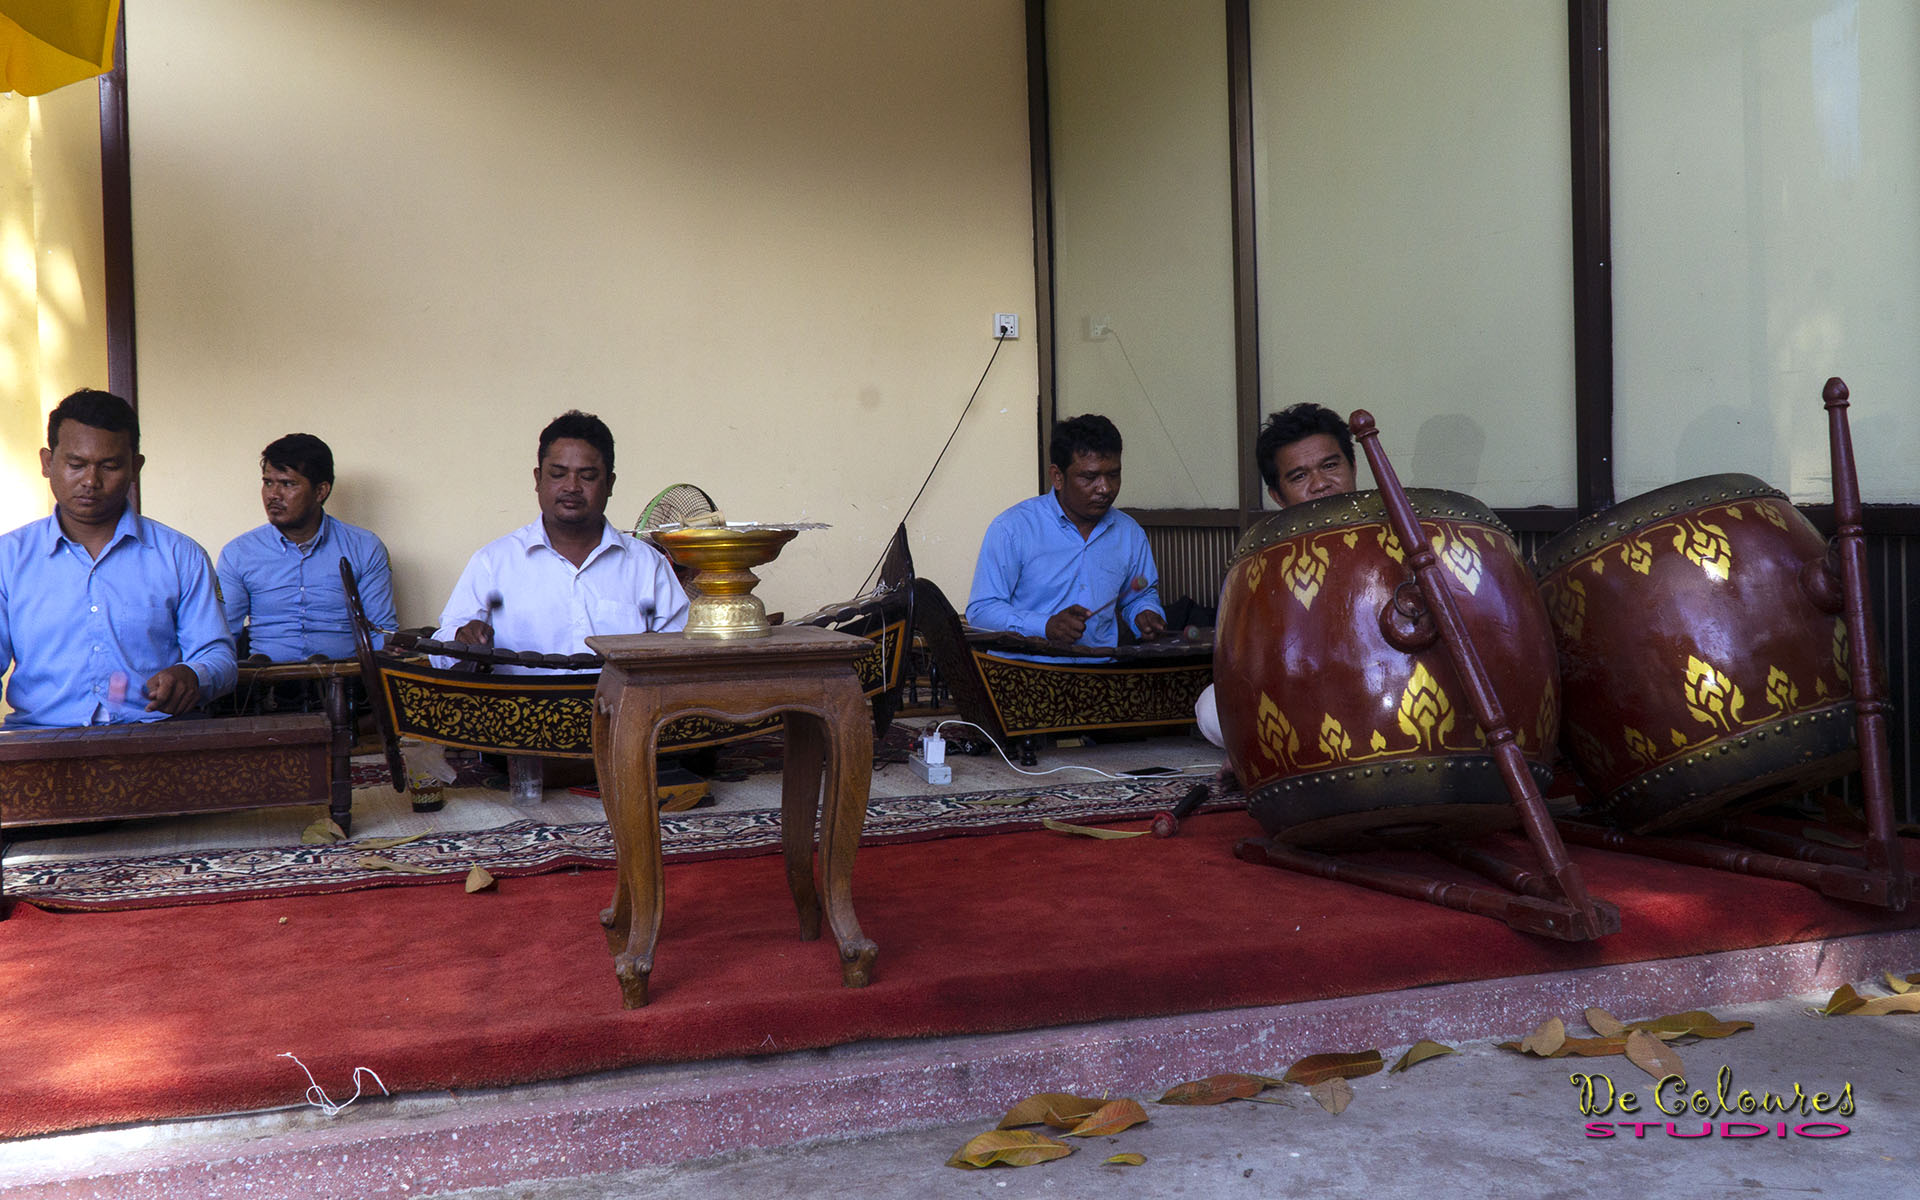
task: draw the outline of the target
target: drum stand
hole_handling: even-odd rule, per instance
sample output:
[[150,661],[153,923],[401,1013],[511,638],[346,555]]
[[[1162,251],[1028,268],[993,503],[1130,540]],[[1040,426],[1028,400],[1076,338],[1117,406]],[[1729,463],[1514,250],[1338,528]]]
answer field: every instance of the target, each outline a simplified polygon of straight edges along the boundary
[[1558,824],[1567,841],[1581,845],[1804,884],[1828,896],[1903,911],[1912,892],[1892,810],[1890,756],[1887,742],[1885,685],[1873,634],[1862,529],[1862,514],[1847,413],[1849,392],[1843,381],[1834,376],[1823,387],[1823,403],[1828,414],[1836,531],[1826,571],[1836,557],[1853,679],[1859,761],[1868,831],[1859,853],[1820,845],[1799,837],[1723,818],[1696,832],[1727,841],[1744,842],[1748,848],[1695,840],[1691,837],[1634,835],[1567,819]]
[[1620,929],[1617,907],[1588,895],[1577,866],[1571,862],[1529,771],[1479,655],[1472,644],[1444,573],[1378,440],[1378,430],[1369,412],[1354,412],[1350,424],[1369,461],[1396,537],[1407,550],[1425,612],[1416,612],[1395,603],[1402,617],[1431,621],[1468,692],[1473,713],[1481,725],[1540,866],[1536,871],[1504,860],[1483,849],[1453,842],[1431,847],[1432,852],[1489,879],[1497,888],[1453,882],[1397,869],[1359,863],[1267,839],[1247,839],[1236,845],[1236,857],[1503,920],[1514,930],[1572,941],[1591,940]]

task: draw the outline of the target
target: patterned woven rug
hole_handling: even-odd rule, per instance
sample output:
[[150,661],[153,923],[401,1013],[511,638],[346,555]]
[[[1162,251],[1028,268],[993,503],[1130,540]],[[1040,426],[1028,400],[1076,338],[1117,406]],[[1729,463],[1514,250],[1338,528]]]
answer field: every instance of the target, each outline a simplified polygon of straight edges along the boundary
[[[360,841],[8,866],[4,880],[6,897],[57,910],[107,910],[169,906],[459,880],[476,865],[501,878],[570,869],[612,867],[616,856],[605,822],[558,825],[526,820],[491,829],[435,834],[389,848]],[[1082,823],[1145,819],[1174,806],[1194,780],[1159,780],[1050,785],[1046,788],[872,799],[869,806],[861,844],[869,845],[1035,829],[1046,819]],[[695,812],[662,816],[662,854],[668,862],[777,853],[781,843],[778,811]],[[1203,812],[1242,807],[1244,796],[1212,799]]]

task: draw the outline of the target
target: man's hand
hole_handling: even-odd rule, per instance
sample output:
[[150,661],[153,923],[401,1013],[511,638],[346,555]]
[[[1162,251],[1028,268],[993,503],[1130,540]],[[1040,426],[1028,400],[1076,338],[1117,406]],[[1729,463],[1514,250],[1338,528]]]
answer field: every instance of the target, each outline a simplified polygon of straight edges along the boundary
[[494,639],[494,632],[492,626],[482,619],[474,619],[464,624],[454,631],[454,640],[457,644],[477,646],[492,646]]
[[149,699],[145,711],[157,711],[176,716],[190,709],[199,702],[201,691],[198,675],[186,664],[176,664],[153,675],[146,681],[145,689]]
[[1045,628],[1046,640],[1061,645],[1069,645],[1078,641],[1084,634],[1090,611],[1081,605],[1072,605],[1049,618]]
[[1134,624],[1139,637],[1144,640],[1156,638],[1165,634],[1167,630],[1165,619],[1161,613],[1150,609],[1143,611],[1135,617]]

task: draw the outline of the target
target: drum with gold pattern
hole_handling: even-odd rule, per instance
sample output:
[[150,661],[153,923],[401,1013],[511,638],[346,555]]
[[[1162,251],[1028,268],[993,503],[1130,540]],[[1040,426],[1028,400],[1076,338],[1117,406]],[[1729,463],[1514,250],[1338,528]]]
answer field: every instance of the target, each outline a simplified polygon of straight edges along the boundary
[[1744,798],[1803,787],[1847,772],[1856,759],[1846,633],[1837,578],[1827,570],[1826,541],[1782,493],[1750,475],[1722,474],[1677,483],[1632,499],[1576,524],[1537,551],[1536,570],[1559,645],[1565,701],[1565,748],[1613,824],[1641,833],[1687,824]]
[[[1275,839],[1295,844],[1340,842],[1372,835],[1418,836],[1431,831],[1466,832],[1513,823],[1516,811],[1446,649],[1427,626],[1410,628],[1404,611],[1418,606],[1413,577],[1377,492],[1360,492],[1289,507],[1249,531],[1235,552],[1223,590],[1215,638],[1216,700],[1229,757],[1250,798],[1250,810]],[[1408,496],[1445,570],[1462,614],[1534,778],[1545,787],[1559,728],[1557,675],[1551,631],[1532,578],[1509,531],[1476,499],[1443,490],[1409,489]]]

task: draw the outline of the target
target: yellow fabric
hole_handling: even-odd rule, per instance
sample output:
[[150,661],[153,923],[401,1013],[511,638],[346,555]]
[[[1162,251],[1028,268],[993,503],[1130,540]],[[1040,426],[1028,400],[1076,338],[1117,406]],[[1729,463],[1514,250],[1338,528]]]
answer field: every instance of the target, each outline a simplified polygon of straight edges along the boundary
[[65,85],[88,79],[112,69],[112,57],[120,0],[0,0],[0,91],[12,91],[35,97]]

